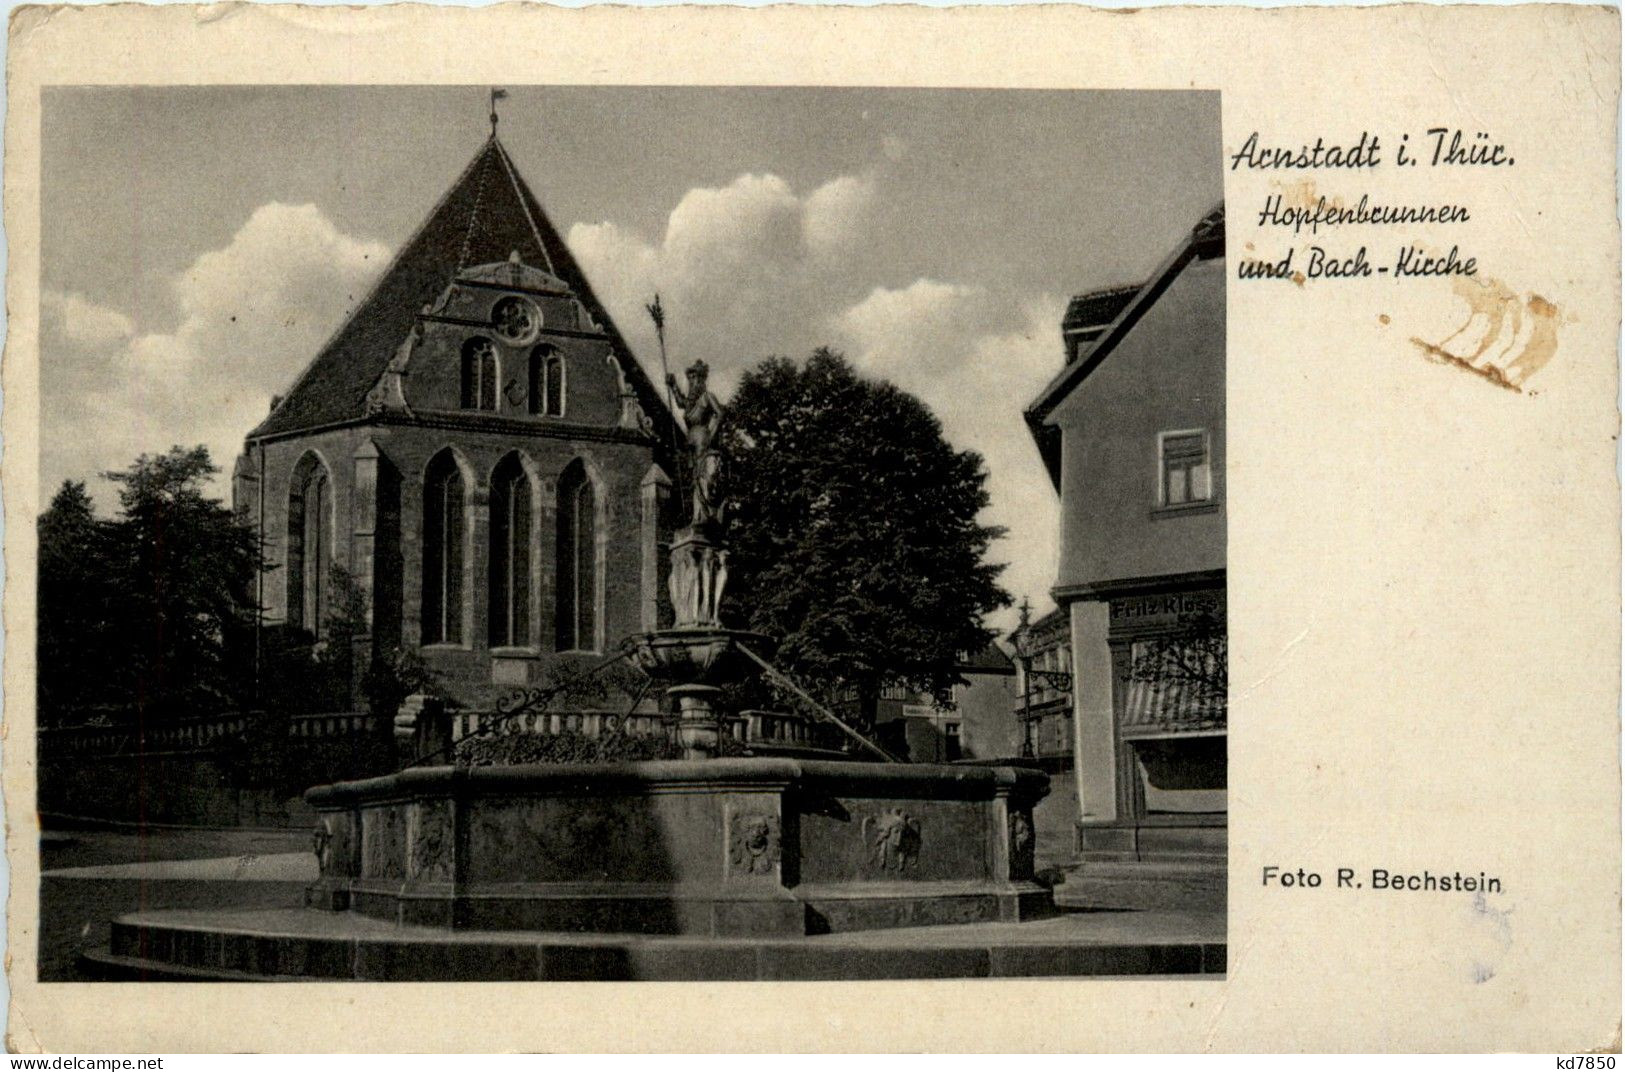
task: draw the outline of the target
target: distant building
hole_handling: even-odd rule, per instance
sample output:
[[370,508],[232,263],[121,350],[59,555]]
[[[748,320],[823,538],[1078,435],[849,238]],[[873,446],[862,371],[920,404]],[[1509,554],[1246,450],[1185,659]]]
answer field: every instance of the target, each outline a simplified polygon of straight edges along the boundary
[[1225,319],[1224,216],[1222,205],[1199,222],[1143,286],[1096,291],[1074,299],[1063,324],[1068,362],[1027,411],[1027,421],[1061,501],[1061,554],[1054,595],[1068,624],[1079,815],[1078,844],[1087,865],[1073,879],[1113,875],[1117,863],[1135,883],[1100,884],[1101,899],[1133,886],[1136,904],[1222,897],[1226,833],[1226,704]]
[[1016,669],[1010,658],[996,644],[989,644],[983,651],[962,660],[955,668],[961,680],[953,689],[951,705],[939,708],[930,698],[899,687],[884,689],[877,704],[876,737],[881,744],[912,762],[933,763],[1011,758],[1019,754],[1019,736],[1013,712]]
[[1020,728],[1021,757],[1034,760],[1050,774],[1070,773],[1073,769],[1074,737],[1071,680],[1072,668],[1071,637],[1068,614],[1060,608],[1030,623],[1023,606],[1023,621],[1012,638],[1017,651],[1016,714]]
[[354,643],[358,667],[393,649],[419,650],[456,699],[472,707],[541,678],[550,661],[594,659],[631,633],[655,628],[666,615],[665,550],[673,526],[668,505],[672,417],[494,133],[357,307],[247,438],[233,477],[236,508],[260,531],[271,566],[259,595],[267,629],[321,640],[337,601],[358,596],[366,618]]

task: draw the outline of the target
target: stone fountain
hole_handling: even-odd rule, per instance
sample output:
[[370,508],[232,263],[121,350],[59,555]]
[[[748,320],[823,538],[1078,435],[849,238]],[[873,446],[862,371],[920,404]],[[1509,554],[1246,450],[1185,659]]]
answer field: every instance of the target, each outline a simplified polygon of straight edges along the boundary
[[455,928],[730,935],[791,935],[940,923],[1021,919],[1049,906],[1049,892],[1033,882],[1033,806],[1049,789],[1042,772],[1010,768],[718,756],[724,687],[753,673],[771,650],[769,637],[723,627],[719,613],[728,583],[728,559],[720,485],[725,464],[716,439],[724,408],[707,387],[702,361],[689,369],[687,391],[668,378],[684,414],[692,472],[690,519],[671,547],[672,627],[627,638],[628,655],[676,702],[681,760],[586,765],[411,769],[391,776],[312,789],[321,875],[309,903],[402,921]]
[[[608,956],[599,977],[681,977],[711,968],[638,966],[643,955],[687,958],[710,949],[681,945],[649,952],[648,935],[701,936],[716,940],[801,941],[808,935],[941,924],[1020,921],[1052,909],[1050,892],[1035,882],[1033,806],[1049,791],[1045,774],[1024,768],[718,756],[724,687],[768,665],[769,638],[723,627],[718,613],[728,584],[728,557],[719,487],[724,463],[714,438],[724,412],[697,363],[685,392],[670,383],[683,408],[693,471],[691,517],[671,548],[672,627],[628,638],[627,654],[676,701],[682,760],[598,764],[416,767],[383,777],[319,787],[305,794],[318,815],[314,842],[321,876],[307,891],[306,907],[348,913],[359,935],[387,920],[401,934],[445,933],[445,939],[411,938],[423,956],[458,956],[464,931],[472,951],[459,962],[484,967],[498,931],[529,949],[569,936],[571,956]],[[116,922],[113,949],[205,971],[236,970],[231,941],[194,939],[145,920]],[[841,973],[790,944],[783,955],[802,968],[755,967],[764,972]],[[286,938],[274,953],[309,967],[326,947]],[[513,977],[556,977],[529,952]],[[389,972],[352,958],[334,972]],[[899,963],[888,959],[871,969],[889,975]]]

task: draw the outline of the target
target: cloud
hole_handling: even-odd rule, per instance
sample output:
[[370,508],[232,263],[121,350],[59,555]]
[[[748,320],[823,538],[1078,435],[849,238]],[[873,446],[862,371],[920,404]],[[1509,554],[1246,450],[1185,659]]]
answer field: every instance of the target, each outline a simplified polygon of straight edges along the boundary
[[876,197],[876,182],[870,177],[841,176],[819,187],[807,198],[803,212],[803,227],[806,244],[816,256],[831,257],[854,249],[864,234]]
[[42,330],[52,332],[71,344],[94,349],[105,347],[128,339],[135,331],[134,323],[124,314],[91,301],[79,294],[46,290],[41,296]]
[[793,263],[800,242],[803,205],[786,182],[776,175],[743,174],[724,188],[695,188],[687,192],[669,216],[661,256],[694,279],[716,280],[765,263]]
[[[921,279],[901,289],[879,288],[834,318],[832,329],[858,368],[917,394],[937,414],[951,443],[982,454],[989,474],[990,503],[983,522],[1007,528],[1007,536],[994,545],[991,558],[1008,564],[1001,582],[1018,597],[1028,594],[1042,610],[1057,567],[1058,501],[1022,417],[1023,408],[1060,368],[1063,356],[1058,328],[1066,301],[1057,295],[1041,295],[1011,302],[980,286]],[[1002,627],[1014,624],[1008,613],[998,618]]]
[[635,351],[647,357],[655,353],[655,335],[642,306],[658,291],[669,316],[668,334],[678,363],[702,356],[716,369],[718,384],[727,390],[743,367],[773,353],[795,353],[819,345],[831,293],[848,291],[852,285],[841,259],[861,239],[877,194],[874,178],[842,175],[801,196],[781,176],[743,173],[724,186],[690,188],[672,209],[660,238],[654,241],[610,222],[573,225],[566,240]]
[[[165,330],[137,332],[132,317],[74,294],[46,294],[42,299],[42,385],[50,442],[42,460],[46,495],[63,478],[84,479],[103,470],[124,468],[140,453],[160,452],[175,444],[206,443],[216,463],[228,474],[246,432],[266,414],[271,395],[289,384],[364,293],[387,259],[387,247],[344,234],[315,206],[269,203],[256,209],[223,248],[205,252],[169,281],[180,320]],[[92,485],[100,499],[110,503],[110,488]],[[224,476],[214,490],[224,493]]]
[[282,390],[335,329],[388,258],[387,246],[346,236],[315,206],[272,203],[256,208],[224,248],[204,253],[171,282],[183,319],[172,331],[142,336],[133,341],[128,355],[136,371],[201,375],[235,391],[250,388],[266,393]]
[[967,344],[985,333],[1001,314],[996,302],[984,287],[921,278],[902,289],[875,288],[863,300],[832,318],[833,331],[851,348],[851,356],[860,367],[904,385],[903,378],[929,385],[940,385],[945,375],[957,372],[970,354]]

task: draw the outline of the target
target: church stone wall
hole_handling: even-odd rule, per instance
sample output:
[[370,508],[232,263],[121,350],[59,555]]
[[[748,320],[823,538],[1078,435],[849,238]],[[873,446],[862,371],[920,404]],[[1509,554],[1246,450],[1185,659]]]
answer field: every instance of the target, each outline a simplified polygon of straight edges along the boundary
[[[553,654],[555,629],[557,489],[560,474],[579,457],[595,487],[600,598],[598,651],[606,652],[640,627],[642,582],[640,482],[651,460],[648,449],[636,444],[539,439],[516,441],[510,436],[459,434],[454,443],[464,469],[470,533],[465,578],[465,640],[461,646],[435,645],[424,651],[431,664],[446,674],[456,698],[478,706],[480,697],[538,679],[544,659]],[[518,452],[535,485],[532,536],[540,566],[533,589],[536,600],[531,664],[518,652],[509,653],[508,682],[492,683],[488,639],[488,583],[490,478],[495,467],[511,452]],[[402,475],[401,488],[402,638],[406,647],[416,647],[421,639],[423,547],[422,518],[423,474],[431,458],[452,441],[414,429],[390,429],[378,437],[380,450]]]
[[[246,516],[264,518],[261,527],[266,558],[273,568],[264,575],[262,603],[265,621],[269,626],[287,623],[289,574],[287,568],[290,503],[296,467],[307,453],[315,455],[326,468],[334,500],[332,546],[334,564],[348,570],[352,566],[350,517],[354,482],[352,455],[365,436],[363,429],[347,428],[264,444],[263,503],[252,489]],[[248,454],[249,468],[259,477],[258,453]]]
[[[347,569],[371,598],[373,651],[421,646],[424,475],[432,458],[450,447],[464,475],[466,524],[463,643],[431,645],[422,652],[460,706],[482,708],[519,685],[541,682],[555,657],[557,482],[568,465],[580,458],[594,486],[598,575],[598,638],[593,650],[561,656],[587,664],[615,649],[623,637],[644,629],[645,602],[665,603],[664,592],[645,593],[646,583],[659,583],[661,571],[647,569],[649,549],[664,556],[672,509],[663,511],[654,541],[645,530],[645,479],[653,460],[647,444],[610,440],[592,441],[386,424],[347,428],[264,444],[264,512],[267,557],[273,568],[265,575],[263,599],[268,626],[286,623],[288,605],[288,519],[296,467],[308,452],[326,464],[334,496],[333,562]],[[498,650],[496,670],[488,640],[491,475],[501,460],[516,453],[533,484],[532,644]],[[256,488],[239,481],[250,518],[260,515]],[[258,453],[249,453],[246,469],[258,473]]]

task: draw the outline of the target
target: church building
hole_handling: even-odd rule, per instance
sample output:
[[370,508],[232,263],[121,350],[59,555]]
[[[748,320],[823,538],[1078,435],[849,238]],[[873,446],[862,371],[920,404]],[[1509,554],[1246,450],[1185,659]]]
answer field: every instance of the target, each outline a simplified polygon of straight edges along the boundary
[[459,706],[483,707],[516,687],[541,682],[553,660],[597,658],[628,636],[670,621],[664,566],[674,518],[669,500],[674,421],[494,131],[359,305],[248,436],[232,480],[235,508],[259,530],[271,568],[260,580],[263,629],[323,641],[339,601],[362,608],[364,627],[351,641],[357,670],[397,650],[419,651]]

